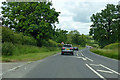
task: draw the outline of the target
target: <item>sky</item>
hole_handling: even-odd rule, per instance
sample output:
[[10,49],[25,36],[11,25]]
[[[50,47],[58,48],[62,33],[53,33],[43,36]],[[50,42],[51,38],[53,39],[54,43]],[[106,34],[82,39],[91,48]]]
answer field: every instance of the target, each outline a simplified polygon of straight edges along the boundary
[[[73,30],[77,30],[81,33],[79,34],[85,34],[85,35],[89,34],[90,25],[93,23],[91,22],[90,17],[93,15],[91,14],[96,14],[96,13],[101,11],[101,10],[106,8],[104,7],[108,4],[116,4],[114,5],[118,4],[118,3],[120,0],[98,0],[100,1],[96,0],[52,0],[53,6],[51,7],[56,8],[54,9],[58,12],[61,12],[60,16],[58,17],[59,21],[59,24],[56,24],[57,29],[58,28],[62,28],[61,29],[69,31]],[[0,0],[0,6],[2,5],[1,2],[6,1],[4,0]],[[1,8],[0,10],[1,12]]]

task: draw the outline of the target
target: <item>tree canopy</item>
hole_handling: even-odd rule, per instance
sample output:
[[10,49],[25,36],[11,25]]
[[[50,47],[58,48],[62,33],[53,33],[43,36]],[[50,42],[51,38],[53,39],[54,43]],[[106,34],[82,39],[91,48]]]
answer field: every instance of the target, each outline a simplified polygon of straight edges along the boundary
[[91,26],[90,26],[91,28],[89,33],[91,34],[89,35],[93,35],[93,37],[97,42],[98,40],[98,42],[101,47],[103,47],[108,44],[113,43],[117,41],[118,41],[118,36],[119,32],[118,34],[119,29],[118,29],[120,25],[120,5],[107,4],[106,8],[99,13],[93,14],[91,17],[91,21],[93,22]]
[[41,44],[43,39],[48,40],[50,38],[54,31],[54,27],[53,25],[57,22],[58,24],[59,20],[58,22],[58,17],[60,13],[61,12],[56,12],[54,8],[51,8],[52,4],[51,2],[4,2],[1,4],[3,4],[2,8],[3,20],[2,25],[5,26],[9,26],[9,28],[13,29],[18,32],[22,32],[26,35],[32,35],[36,40],[37,38],[37,40],[39,44],[37,45],[41,46],[43,44]]

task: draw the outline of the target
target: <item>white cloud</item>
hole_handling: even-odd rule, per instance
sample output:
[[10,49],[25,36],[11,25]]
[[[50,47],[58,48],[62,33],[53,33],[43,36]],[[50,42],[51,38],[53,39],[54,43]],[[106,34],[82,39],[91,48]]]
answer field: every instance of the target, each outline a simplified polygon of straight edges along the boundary
[[[77,30],[82,34],[89,34],[90,25],[93,24],[90,21],[90,16],[95,13],[99,12],[103,9],[105,8],[106,4],[110,3],[114,4],[118,4],[119,0],[52,0],[53,6],[56,10],[56,11],[61,12],[60,16],[59,17],[59,24],[56,24],[57,28],[59,28],[70,31],[73,30]],[[4,0],[0,0],[0,8],[2,5],[1,2],[6,1]],[[1,8],[0,9],[1,12]]]
[[105,8],[106,4],[110,3],[114,4],[118,4],[119,0],[98,0],[100,1],[96,0],[52,0],[53,4],[53,7],[57,10],[55,11],[61,12],[61,15],[59,17],[59,24],[55,25],[58,27],[56,28],[59,28],[70,31],[71,30],[77,30],[82,34],[89,34],[90,25],[93,24],[90,21],[90,16],[95,13],[99,12],[103,9]]

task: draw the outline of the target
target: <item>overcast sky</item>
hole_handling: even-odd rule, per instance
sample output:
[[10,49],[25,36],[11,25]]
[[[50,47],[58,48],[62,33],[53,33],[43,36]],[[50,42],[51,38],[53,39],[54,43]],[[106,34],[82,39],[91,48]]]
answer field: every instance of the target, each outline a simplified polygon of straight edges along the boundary
[[[90,17],[91,15],[101,11],[101,10],[105,8],[106,4],[116,4],[114,5],[118,4],[119,0],[98,0],[100,1],[96,0],[52,0],[53,6],[56,10],[56,11],[61,12],[60,16],[59,17],[59,24],[56,24],[57,28],[59,28],[70,31],[73,30],[77,30],[82,34],[89,34],[90,25],[93,23],[90,21]],[[6,0],[0,0],[0,5],[1,7],[1,2]]]

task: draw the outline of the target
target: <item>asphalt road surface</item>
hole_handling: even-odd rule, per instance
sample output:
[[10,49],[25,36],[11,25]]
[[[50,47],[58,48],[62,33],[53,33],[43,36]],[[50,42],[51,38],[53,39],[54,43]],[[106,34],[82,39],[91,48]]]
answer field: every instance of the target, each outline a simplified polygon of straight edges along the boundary
[[90,50],[86,48],[78,51],[76,51],[74,53],[74,55],[62,55],[59,53],[52,56],[50,56],[42,60],[37,61],[29,63],[30,64],[23,65],[20,67],[14,68],[1,76],[4,78],[100,78],[102,80],[107,80],[107,78],[120,78],[120,72],[118,70],[118,66],[120,66],[120,64],[117,63],[120,61],[112,59],[97,55],[89,51]]

